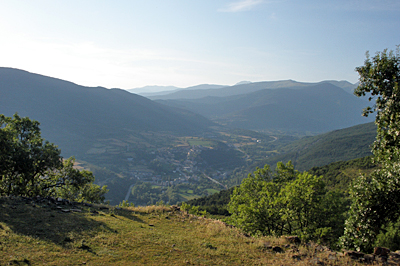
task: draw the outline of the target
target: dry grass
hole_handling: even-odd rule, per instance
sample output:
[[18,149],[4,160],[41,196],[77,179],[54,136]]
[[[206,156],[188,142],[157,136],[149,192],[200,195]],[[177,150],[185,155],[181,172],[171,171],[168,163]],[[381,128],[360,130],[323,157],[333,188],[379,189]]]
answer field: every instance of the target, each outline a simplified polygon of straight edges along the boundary
[[[21,199],[0,198],[0,265],[310,265],[314,264],[335,265],[357,265],[356,263],[334,252],[327,251],[316,245],[299,245],[289,244],[285,238],[264,237],[260,238],[247,237],[239,230],[216,220],[188,215],[165,206],[155,206],[119,209],[119,208],[100,209],[101,206],[79,206],[82,212],[62,212],[59,207],[46,201],[38,203],[26,202]],[[280,246],[284,252],[273,252],[272,247]],[[65,210],[72,206],[61,206]]]

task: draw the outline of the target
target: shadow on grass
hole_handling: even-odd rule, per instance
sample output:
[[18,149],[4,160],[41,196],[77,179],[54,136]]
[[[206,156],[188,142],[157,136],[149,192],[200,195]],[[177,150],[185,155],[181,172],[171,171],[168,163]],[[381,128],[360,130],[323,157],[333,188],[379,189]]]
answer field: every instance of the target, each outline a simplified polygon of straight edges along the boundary
[[[94,234],[100,230],[112,233],[116,233],[116,231],[109,227],[105,222],[98,221],[102,219],[92,219],[90,211],[94,209],[86,207],[81,209],[82,212],[64,212],[55,205],[44,202],[38,204],[18,198],[13,199],[0,197],[0,222],[6,225],[12,231],[16,234],[24,235],[34,237],[42,240],[49,241],[62,246],[68,245],[72,242]],[[74,207],[64,206],[64,210]],[[100,213],[98,215],[105,215]]]
[[[145,223],[144,221],[134,214],[136,213],[135,211],[123,208],[119,209],[113,209],[112,212],[113,213],[116,215],[121,216],[127,219],[134,221],[134,222]],[[116,216],[114,217],[118,218]]]

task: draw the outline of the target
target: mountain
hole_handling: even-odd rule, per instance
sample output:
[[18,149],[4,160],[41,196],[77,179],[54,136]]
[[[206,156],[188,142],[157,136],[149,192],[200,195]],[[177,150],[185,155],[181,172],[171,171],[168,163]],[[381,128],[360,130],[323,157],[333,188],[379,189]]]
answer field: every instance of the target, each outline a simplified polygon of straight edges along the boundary
[[[178,95],[184,91],[188,91],[207,90],[213,90],[222,88],[227,86],[222,85],[206,84],[202,84],[194,86],[185,88],[169,87],[164,87],[167,88],[177,88],[173,90],[165,90],[157,92],[139,92],[138,94],[149,98],[158,97],[163,95],[178,94]],[[127,91],[133,92],[135,92],[131,90]]]
[[235,84],[236,85],[240,85],[253,83],[250,81],[241,81]]
[[[246,86],[249,93],[222,97],[211,96],[193,99],[179,99],[157,100],[157,102],[176,107],[183,108],[202,115],[220,123],[233,127],[254,130],[279,130],[287,132],[316,132],[320,133],[352,126],[370,121],[374,119],[361,117],[361,110],[367,106],[368,102],[348,93],[328,81],[310,85],[296,83],[292,81],[285,82],[269,83],[270,89],[260,89],[261,84],[265,88],[265,83],[254,83],[231,87],[239,93],[238,87],[243,92]],[[289,85],[293,87],[280,87]],[[216,91],[228,89],[224,88]]]
[[253,92],[264,89],[270,89],[286,87],[297,87],[302,86],[305,84],[290,80],[285,80],[283,81],[259,82],[240,84],[232,86],[228,86],[216,89],[215,88],[209,89],[205,89],[189,88],[185,90],[182,90],[164,95],[157,95],[149,97],[150,99],[155,100],[180,99],[197,99],[210,96],[217,97],[224,97],[245,94]]
[[330,80],[326,81],[323,82],[326,82],[341,88],[345,91],[353,95],[354,90],[357,86],[357,82],[356,84],[353,84],[347,81],[339,81]]
[[138,88],[131,89],[127,90],[129,92],[141,95],[142,93],[146,94],[161,93],[169,93],[172,91],[180,90],[180,88],[173,86],[159,86],[156,85],[152,86],[146,86]]
[[282,80],[280,81],[275,81],[253,82],[243,81],[236,84],[232,86],[223,86],[211,88],[195,86],[180,90],[160,93],[156,93],[145,96],[155,100],[184,99],[197,99],[207,97],[226,97],[230,96],[246,94],[261,90],[267,89],[290,88],[300,88],[305,86],[309,86],[327,83],[334,85],[343,89],[351,94],[356,86],[355,84],[352,84],[346,81],[335,81],[331,80],[314,83],[299,82],[291,80]]
[[10,116],[17,112],[22,116],[27,116],[40,122],[43,136],[50,141],[59,145],[65,155],[75,155],[81,149],[88,146],[94,139],[126,136],[134,132],[146,131],[165,132],[181,135],[207,131],[212,122],[202,116],[180,109],[166,106],[152,101],[144,97],[118,89],[108,89],[100,87],[86,87],[62,80],[31,73],[21,70],[9,68],[0,68],[0,113]]
[[371,150],[371,146],[375,139],[376,135],[376,127],[374,123],[367,123],[339,130],[335,130],[327,133],[309,137],[305,137],[301,139],[278,148],[280,154],[276,156],[272,156],[266,159],[261,165],[267,164],[274,165],[280,161],[286,162],[291,160],[297,169],[303,171],[314,167],[326,165],[338,161],[345,161],[372,155]]

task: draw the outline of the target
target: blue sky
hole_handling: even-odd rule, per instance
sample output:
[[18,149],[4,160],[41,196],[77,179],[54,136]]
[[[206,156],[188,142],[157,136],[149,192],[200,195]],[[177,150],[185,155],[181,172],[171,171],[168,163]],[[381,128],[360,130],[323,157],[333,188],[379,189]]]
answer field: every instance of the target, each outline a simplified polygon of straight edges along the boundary
[[163,0],[155,1],[123,0],[117,1],[87,0],[83,1],[39,0],[0,0],[0,66],[17,68],[74,82],[81,85],[128,89],[151,85],[169,85],[185,87],[201,84],[213,84],[232,85],[240,81],[267,81],[288,79],[311,82],[326,80],[345,80],[355,83],[358,78],[354,68],[363,64],[366,50],[373,54],[386,48],[394,50],[400,42],[400,1],[396,0],[318,0],[313,1],[285,0],[280,1],[256,0],[219,1],[213,0]]

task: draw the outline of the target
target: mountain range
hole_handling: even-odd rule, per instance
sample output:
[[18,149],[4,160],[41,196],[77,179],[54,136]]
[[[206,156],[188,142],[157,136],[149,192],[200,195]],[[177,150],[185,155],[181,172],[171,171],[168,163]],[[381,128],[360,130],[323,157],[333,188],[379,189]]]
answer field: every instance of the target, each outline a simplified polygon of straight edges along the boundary
[[291,88],[302,88],[302,87],[315,85],[323,83],[329,83],[338,87],[351,94],[352,94],[357,84],[352,84],[346,81],[335,81],[331,80],[315,83],[299,82],[292,80],[283,80],[279,81],[250,82],[246,81],[240,82],[232,86],[211,85],[200,85],[172,91],[166,90],[162,92],[157,92],[146,95],[151,99],[154,100],[185,99],[197,99],[207,97],[223,97],[246,94],[261,90],[268,89]]
[[157,103],[146,98],[120,89],[108,89],[101,87],[86,87],[62,80],[31,73],[21,70],[9,68],[0,68],[0,113],[10,116],[17,112],[22,116],[27,116],[41,123],[42,133],[46,139],[60,146],[65,155],[75,155],[83,146],[87,147],[95,138],[107,138],[130,134],[139,131],[148,131],[167,132],[180,135],[195,134],[206,131],[213,123],[200,115],[184,110]]
[[174,134],[189,135],[208,131],[210,126],[215,125],[212,121],[231,127],[262,131],[267,130],[275,130],[287,132],[319,133],[352,126],[371,121],[361,117],[361,110],[369,103],[348,93],[355,85],[345,81],[327,81],[316,83],[304,83],[291,80],[268,82],[243,82],[233,86],[213,85],[204,84],[148,98],[119,89],[108,89],[101,87],[85,87],[66,81],[10,68],[0,68],[0,113],[10,116],[15,113],[40,121],[44,136],[51,141],[57,143],[68,154],[74,153],[70,143],[79,143],[79,146],[86,146],[93,138],[103,138],[140,131],[170,132]]
[[[233,168],[251,167],[251,171],[262,163],[274,164],[278,161],[293,160],[298,169],[304,169],[337,160],[358,158],[369,154],[368,146],[372,143],[376,131],[373,125],[362,125],[292,142],[299,135],[329,131],[368,122],[369,120],[361,117],[361,111],[368,103],[350,94],[342,87],[355,85],[345,82],[327,81],[314,84],[286,81],[252,83],[244,82],[235,86],[201,85],[185,90],[164,94],[172,99],[154,100],[123,90],[81,86],[71,82],[10,68],[0,68],[0,113],[10,116],[17,112],[23,117],[27,116],[40,122],[43,138],[60,146],[63,157],[76,156],[82,165],[94,171],[98,182],[109,185],[111,198],[116,202],[123,199],[127,189],[139,179],[132,180],[134,173],[141,178],[147,174],[154,174],[153,164],[155,159],[168,169],[176,169],[176,164],[183,169],[187,167],[202,167],[214,175],[223,170],[218,161],[230,162],[232,154],[236,153],[239,160],[232,163],[232,169],[216,176],[227,185],[240,181],[249,172],[233,177]],[[162,181],[179,178],[179,173],[164,171],[158,178]],[[181,94],[188,98],[173,99],[171,95]],[[213,181],[205,180],[212,184],[203,188],[213,190]],[[215,148],[225,144],[226,149],[221,151]],[[199,145],[195,153],[189,151]],[[173,193],[187,193],[181,189]],[[289,132],[300,132],[296,137]],[[190,154],[192,161],[186,160]]]
[[349,93],[348,88],[355,86],[347,82],[339,82],[329,81],[312,84],[308,83],[301,83],[289,80],[290,81],[267,82],[251,83],[211,90],[186,90],[159,96],[149,97],[156,101],[170,106],[182,108],[202,115],[218,123],[234,128],[240,128],[252,130],[278,130],[286,132],[307,132],[320,133],[352,126],[367,122],[371,122],[373,118],[364,119],[361,115],[361,110],[367,106],[368,102]]
[[131,89],[128,90],[129,92],[138,94],[142,96],[147,97],[157,96],[171,94],[182,91],[201,90],[212,90],[222,88],[227,86],[222,85],[206,84],[201,84],[199,85],[198,85],[186,88],[180,88],[172,86],[147,86],[139,88]]

